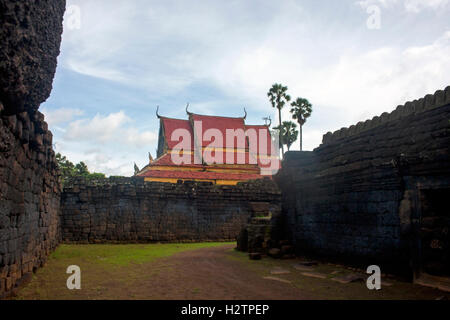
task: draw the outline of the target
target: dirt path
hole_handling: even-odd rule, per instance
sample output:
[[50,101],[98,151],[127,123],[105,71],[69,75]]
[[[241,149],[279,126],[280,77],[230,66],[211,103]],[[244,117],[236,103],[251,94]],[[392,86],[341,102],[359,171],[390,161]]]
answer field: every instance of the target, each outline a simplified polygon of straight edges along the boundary
[[[342,266],[327,264],[314,265],[308,273],[296,268],[301,259],[285,260],[278,260],[267,258],[257,261],[250,260],[247,254],[235,251],[235,244],[219,244],[219,246],[184,251],[162,258],[155,259],[151,261],[121,265],[111,263],[107,255],[102,255],[104,247],[86,247],[81,249],[75,246],[69,246],[61,250],[72,254],[51,258],[46,266],[38,271],[29,285],[19,291],[17,299],[119,299],[198,300],[202,299],[227,300],[239,299],[272,300],[327,299],[425,299],[450,298],[449,294],[436,290],[400,281],[393,278],[383,279],[383,289],[378,291],[369,291],[364,280],[344,284],[331,280],[338,276],[351,275],[355,273]],[[67,276],[66,271],[67,265],[78,264],[82,271],[82,290],[67,290],[66,284]],[[114,247],[108,248],[117,256],[122,258],[125,252],[130,252],[131,248],[126,246],[120,248]],[[282,274],[275,274],[278,269]]]
[[233,259],[229,252],[234,248],[234,244],[222,247],[202,249],[194,251],[183,252],[163,261],[170,264],[171,268],[161,271],[157,278],[149,278],[143,285],[142,289],[150,287],[153,295],[166,299],[212,299],[216,300],[227,299],[242,299],[274,300],[281,299],[303,299],[314,298],[303,293],[293,286],[285,283],[264,279],[260,273],[246,267],[246,263],[237,259]]

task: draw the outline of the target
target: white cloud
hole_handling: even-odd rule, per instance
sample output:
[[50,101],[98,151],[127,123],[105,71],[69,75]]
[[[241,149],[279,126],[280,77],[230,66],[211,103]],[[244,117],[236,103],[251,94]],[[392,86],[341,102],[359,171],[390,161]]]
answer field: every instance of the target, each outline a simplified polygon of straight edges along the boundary
[[129,145],[136,146],[147,145],[153,143],[157,140],[157,136],[154,132],[148,131],[143,131],[141,132],[137,129],[127,125],[133,122],[122,110],[121,112],[114,113],[104,116],[98,114],[91,119],[83,119],[72,122],[69,124],[65,133],[64,138],[69,141],[88,141],[92,143],[125,143]]
[[[348,121],[359,120],[362,115],[370,116],[394,107],[393,103],[415,94],[421,95],[446,85],[449,81],[449,75],[443,71],[448,64],[448,39],[443,38],[429,45],[408,48],[392,45],[367,49],[355,46],[354,41],[365,40],[334,32],[322,21],[313,21],[296,1],[288,1],[273,5],[261,5],[259,15],[250,13],[251,5],[244,2],[218,3],[207,3],[170,1],[149,3],[138,0],[105,5],[100,1],[72,1],[81,5],[83,21],[81,30],[66,33],[66,66],[80,73],[146,88],[154,95],[171,97],[198,81],[207,83],[239,101],[247,101],[256,108],[267,110],[266,92],[273,82],[288,84],[293,95],[308,96],[315,104],[334,110],[351,111],[347,116]],[[376,2],[386,6],[401,3],[407,6],[438,8],[447,4],[448,0],[367,0],[359,1],[361,5]],[[207,101],[199,101],[197,108],[207,111],[213,109],[214,98]]]
[[[394,109],[397,105],[443,88],[450,84],[450,33],[445,31],[449,24],[443,25],[440,37],[425,30],[419,39],[399,32],[416,23],[421,11],[448,8],[450,0],[364,0],[357,3],[365,8],[375,3],[398,15],[399,19],[404,18],[406,11],[410,20],[405,19],[394,26],[369,33],[365,25],[366,13],[355,7],[352,0],[347,3],[354,11],[345,11],[346,3],[330,1],[323,6],[336,9],[335,17],[323,15],[316,8],[304,8],[316,1],[284,1],[280,2],[224,1],[104,1],[70,0],[68,4],[80,4],[82,21],[80,30],[65,30],[60,62],[64,67],[81,74],[122,83],[135,88],[144,88],[148,95],[168,101],[186,89],[186,101],[191,101],[191,93],[197,102],[191,106],[196,112],[232,114],[241,111],[243,101],[250,113],[266,115],[270,113],[276,122],[276,112],[271,109],[266,96],[267,91],[275,81],[289,86],[291,95],[307,97],[314,105],[313,115],[304,128],[304,148],[309,149],[317,148],[323,134]],[[86,162],[98,170],[118,174],[125,172],[132,174],[132,161],[140,158],[145,163],[148,151],[155,149],[157,134],[144,128],[144,119],[132,119],[122,112],[108,114],[72,121],[65,130],[61,147],[77,159],[89,158]],[[212,88],[230,102],[230,108],[218,111],[217,106],[223,104],[222,98],[210,93],[208,88]],[[361,12],[356,23],[348,13]],[[282,112],[284,120],[290,117],[287,109]],[[400,29],[403,22],[407,27]]]
[[[96,149],[84,150],[85,146],[80,144],[61,142],[56,144],[56,152],[59,152],[66,156],[71,162],[76,163],[83,161],[87,165],[90,172],[97,172],[106,174],[108,176],[114,175],[127,176],[132,176],[134,172],[133,167],[134,159],[143,160],[142,154],[136,151],[132,153],[125,151],[122,154],[126,156],[125,158],[118,156],[117,152],[109,148],[104,146]],[[146,161],[135,161],[143,165]]]
[[396,107],[393,103],[401,104],[410,99],[418,98],[437,89],[442,89],[449,83],[450,79],[447,70],[450,70],[450,39],[448,33],[430,44],[419,47],[409,47],[405,49],[390,47],[379,48],[362,54],[343,56],[337,64],[324,70],[311,71],[312,82],[298,84],[302,87],[305,87],[317,103],[336,108],[343,112],[349,112],[346,116],[353,116],[352,122],[362,120],[363,116],[372,116]]
[[450,0],[364,0],[355,2],[362,7],[365,8],[369,7],[371,5],[380,5],[385,8],[392,8],[396,5],[402,5],[404,9],[408,12],[413,13],[418,13],[425,9],[439,10],[445,8],[450,4]]
[[272,23],[276,23],[281,15],[283,19],[297,19],[296,13],[301,10],[295,1],[288,1],[285,5],[269,4],[260,5],[263,16],[253,13],[254,9],[250,3],[240,1],[230,2],[216,2],[154,1],[150,2],[138,0],[122,2],[71,0],[68,5],[76,4],[80,6],[82,19],[81,29],[77,30],[66,29],[64,33],[62,65],[70,70],[86,75],[148,89],[159,94],[171,95],[195,82],[209,77],[212,68],[221,63],[223,57],[253,45],[264,38],[264,33]]
[[93,119],[83,119],[72,122],[67,128],[65,135],[65,139],[70,140],[76,140],[78,141],[83,140],[103,142],[109,142],[115,139],[120,134],[118,131],[124,124],[130,122],[130,120],[122,110],[121,112],[109,114],[108,116],[102,116],[98,114]]
[[110,175],[119,175],[130,176],[134,173],[133,168],[133,162],[135,161],[141,166],[145,165],[148,158],[146,153],[152,150],[157,140],[157,134],[151,131],[137,128],[136,123],[122,111],[105,115],[98,114],[91,118],[79,119],[68,124],[61,136],[57,134],[55,137],[56,150],[67,156],[70,161],[77,163],[81,161],[86,163],[90,171],[100,172]]
[[[236,62],[226,78],[222,78],[223,84],[237,96],[250,95],[261,108],[266,108],[265,93],[275,78],[289,86],[290,91],[294,96],[298,94],[307,97],[314,105],[316,114],[318,108],[322,109],[328,119],[333,119],[334,123],[325,120],[327,125],[323,133],[329,130],[335,130],[392,110],[398,105],[446,87],[450,82],[450,58],[450,32],[446,32],[442,37],[424,46],[414,46],[403,49],[392,46],[383,47],[365,52],[348,52],[342,55],[336,63],[326,64],[322,67],[309,66],[303,62],[297,52],[278,52],[269,47],[255,48],[246,52],[242,52],[240,57],[236,57]],[[312,140],[305,139],[305,147],[310,150],[318,145],[311,144]],[[287,108],[283,113],[284,119],[290,117]]]
[[56,126],[70,121],[75,117],[83,115],[84,111],[80,109],[62,108],[54,110],[51,110],[44,107],[45,108],[41,108],[41,112],[45,115],[45,120],[49,125],[50,126]]
[[157,141],[157,136],[154,132],[148,131],[139,132],[137,129],[133,128],[128,128],[125,135],[127,144],[129,144],[137,146],[143,146],[147,147],[151,144]]

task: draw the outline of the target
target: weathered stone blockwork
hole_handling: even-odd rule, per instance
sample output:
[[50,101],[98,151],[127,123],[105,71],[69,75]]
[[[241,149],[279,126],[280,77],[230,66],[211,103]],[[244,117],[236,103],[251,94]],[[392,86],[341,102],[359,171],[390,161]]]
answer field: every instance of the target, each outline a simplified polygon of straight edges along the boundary
[[60,48],[61,36],[63,29],[62,21],[65,8],[65,0],[28,0],[24,1],[6,0],[0,0],[0,20],[1,24],[0,35],[0,100],[5,106],[5,113],[13,114],[25,111],[36,111],[41,103],[47,99],[50,94]]
[[37,111],[40,104],[47,99],[50,94],[60,46],[65,0],[30,0],[24,1],[0,0],[0,95],[0,298],[8,293],[23,280],[29,277],[31,271],[44,264],[47,256],[56,246],[59,240],[59,220],[60,188],[57,179],[55,158],[52,149],[52,135],[44,121],[44,116]]
[[[417,231],[420,218],[419,194],[423,188],[450,188],[450,104],[442,104],[442,100],[449,99],[439,91],[439,97],[418,100],[434,101],[439,104],[416,109],[395,119],[390,114],[384,117],[393,119],[373,124],[368,128],[350,134],[344,129],[324,137],[324,144],[312,152],[291,152],[286,154],[282,170],[276,178],[283,193],[283,211],[286,217],[286,228],[298,251],[324,255],[342,260],[381,265],[386,268],[397,267],[408,267],[416,262],[419,243]],[[448,87],[445,92],[449,94]]]
[[61,200],[63,241],[83,243],[122,242],[179,241],[212,241],[235,240],[242,227],[253,213],[254,203],[268,203],[270,210],[280,211],[280,192],[272,180],[264,180],[238,184],[237,186],[222,186],[205,183],[188,182],[176,184],[152,182],[144,182],[142,178],[112,178],[90,182],[77,179],[64,189]]
[[5,116],[0,116],[0,264],[0,297],[11,290],[21,278],[44,264],[48,255],[57,245],[59,241],[59,222],[60,188],[57,178],[55,155],[52,149],[52,134],[47,129],[47,125],[43,120],[43,115],[38,112],[29,115],[26,111],[17,115]]

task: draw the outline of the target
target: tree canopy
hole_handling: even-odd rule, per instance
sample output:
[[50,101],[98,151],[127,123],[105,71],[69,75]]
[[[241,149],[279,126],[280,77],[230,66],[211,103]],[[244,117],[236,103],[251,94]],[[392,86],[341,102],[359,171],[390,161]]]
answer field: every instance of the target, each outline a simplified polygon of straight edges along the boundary
[[71,162],[64,156],[57,152],[56,156],[57,164],[60,175],[60,182],[64,185],[72,178],[79,177],[83,177],[88,179],[92,179],[105,178],[105,174],[101,173],[91,173],[87,166],[84,162],[80,162],[75,165]]
[[305,124],[307,119],[311,116],[312,112],[312,106],[310,102],[306,99],[302,98],[298,98],[293,102],[291,104],[292,108],[291,109],[292,116],[294,120],[298,120],[297,121],[300,125],[304,125]]
[[[279,119],[279,127],[283,126],[282,125],[281,111],[286,104],[291,100],[291,98],[287,93],[288,87],[287,87],[277,83],[272,86],[267,95],[273,108],[274,108],[278,109]],[[281,143],[281,131],[280,134],[280,143],[282,151],[284,154],[284,150],[283,143]]]
[[297,125],[294,122],[290,121],[284,121],[281,126],[282,127],[278,126],[274,128],[280,135],[280,144],[286,145],[289,151],[293,143],[297,140],[298,136],[299,133],[297,129]]
[[292,118],[297,121],[300,127],[299,132],[296,128],[295,122],[288,121],[283,122],[281,112],[285,105],[291,101],[291,96],[287,93],[288,87],[281,84],[275,83],[269,91],[267,95],[273,108],[279,109],[278,110],[279,125],[273,130],[272,134],[275,134],[279,136],[279,146],[282,150],[282,154],[284,154],[284,145],[287,145],[289,150],[291,145],[296,141],[300,134],[300,149],[302,152],[303,146],[302,140],[303,140],[302,128],[312,113],[312,104],[306,99],[302,98],[298,98],[290,104],[291,106],[290,113],[292,114]]
[[294,120],[297,120],[300,126],[300,150],[301,152],[303,148],[302,139],[303,137],[302,132],[302,128],[305,123],[312,113],[312,104],[306,99],[302,98],[298,98],[293,102],[291,104],[292,107],[290,111]]

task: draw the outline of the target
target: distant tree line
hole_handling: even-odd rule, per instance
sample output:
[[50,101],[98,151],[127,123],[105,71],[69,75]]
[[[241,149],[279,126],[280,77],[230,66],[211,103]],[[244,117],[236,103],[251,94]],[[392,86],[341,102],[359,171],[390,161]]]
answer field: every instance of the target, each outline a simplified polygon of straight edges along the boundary
[[56,159],[58,168],[60,176],[60,180],[63,185],[67,184],[67,183],[71,178],[82,177],[89,179],[93,179],[106,178],[105,174],[101,173],[91,173],[88,169],[87,165],[83,162],[81,162],[74,164],[68,160],[64,155],[63,157],[60,153],[56,153]]

